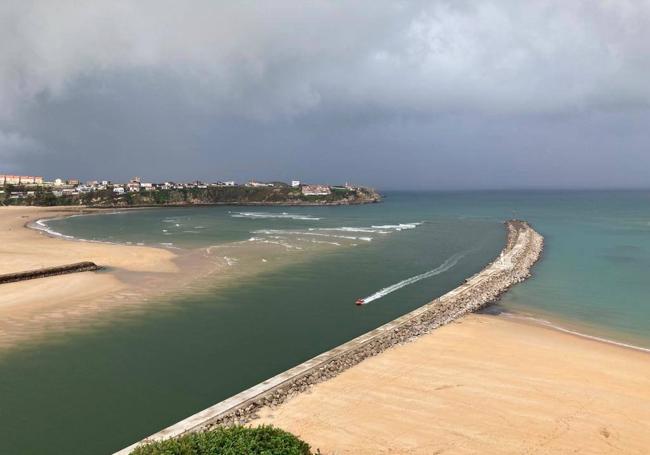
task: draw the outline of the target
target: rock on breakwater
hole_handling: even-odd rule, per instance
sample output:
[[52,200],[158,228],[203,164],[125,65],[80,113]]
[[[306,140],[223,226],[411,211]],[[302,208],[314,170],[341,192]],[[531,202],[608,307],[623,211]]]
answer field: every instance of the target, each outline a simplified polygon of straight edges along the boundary
[[[475,311],[493,302],[511,286],[527,278],[533,265],[540,258],[543,247],[543,237],[535,231],[524,221],[513,220],[506,222],[507,234],[506,244],[499,257],[477,274],[471,277],[458,287],[437,299],[395,320],[301,364],[184,420],[148,438],[150,440],[159,440],[177,436],[188,432],[204,430],[214,426],[248,422],[256,417],[257,411],[266,406],[277,406],[290,397],[306,390],[311,386],[333,377],[367,358],[374,356],[395,345],[407,342],[440,326],[448,323],[467,313]],[[117,453],[125,455],[135,448],[135,444]]]
[[15,282],[46,277],[87,271],[96,271],[101,269],[101,267],[90,261],[82,262],[59,266],[49,267],[29,271],[5,274],[0,275],[0,284]]

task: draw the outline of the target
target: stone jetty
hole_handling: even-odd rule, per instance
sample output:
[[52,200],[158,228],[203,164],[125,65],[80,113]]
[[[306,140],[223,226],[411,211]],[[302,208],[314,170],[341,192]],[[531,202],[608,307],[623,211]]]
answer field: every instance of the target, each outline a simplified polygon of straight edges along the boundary
[[93,262],[87,261],[83,262],[51,267],[47,267],[35,270],[20,272],[5,274],[0,275],[0,284],[15,282],[65,274],[89,271],[96,271],[102,268]]
[[506,222],[507,236],[506,244],[498,257],[480,272],[466,280],[458,287],[435,300],[401,317],[246,390],[159,432],[140,442],[119,451],[114,455],[126,455],[141,443],[152,440],[162,440],[194,431],[201,431],[219,425],[244,424],[254,419],[258,410],[266,406],[278,406],[289,398],[306,390],[313,385],[324,381],[359,363],[365,359],[376,355],[393,346],[410,341],[466,314],[482,308],[496,301],[507,289],[529,277],[532,266],[540,259],[543,248],[543,237],[525,221],[511,220]]

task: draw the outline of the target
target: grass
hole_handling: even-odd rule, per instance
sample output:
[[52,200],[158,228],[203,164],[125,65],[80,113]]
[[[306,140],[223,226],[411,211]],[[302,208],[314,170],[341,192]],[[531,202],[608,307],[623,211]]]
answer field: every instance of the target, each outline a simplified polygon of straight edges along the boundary
[[212,430],[184,435],[178,438],[142,445],[132,452],[132,455],[313,455],[309,445],[292,434],[272,426],[263,425],[255,428],[240,426],[222,427]]

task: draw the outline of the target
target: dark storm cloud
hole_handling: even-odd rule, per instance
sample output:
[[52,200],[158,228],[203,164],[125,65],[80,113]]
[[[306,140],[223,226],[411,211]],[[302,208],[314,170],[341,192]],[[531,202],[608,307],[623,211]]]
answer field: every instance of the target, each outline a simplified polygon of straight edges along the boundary
[[622,186],[646,184],[650,138],[646,130],[650,87],[645,78],[650,68],[650,2],[395,1],[309,2],[283,0],[270,3],[197,1],[193,2],[4,2],[0,7],[0,168],[49,175],[125,178],[137,173],[152,178],[293,178],[329,181],[353,180],[384,187]]

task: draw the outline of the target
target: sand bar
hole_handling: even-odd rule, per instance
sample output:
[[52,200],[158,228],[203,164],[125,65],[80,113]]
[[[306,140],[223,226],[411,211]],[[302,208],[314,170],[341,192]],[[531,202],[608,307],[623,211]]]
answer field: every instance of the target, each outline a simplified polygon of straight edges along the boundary
[[597,454],[645,454],[650,446],[650,354],[636,351],[497,316],[469,315],[456,322],[369,359],[277,407],[263,409],[258,423],[271,423],[299,435],[326,454],[476,454],[555,454],[574,453]]
[[77,318],[81,312],[98,310],[97,304],[108,305],[111,301],[106,297],[120,293],[135,292],[133,284],[118,277],[133,274],[140,276],[148,274],[165,275],[178,274],[177,256],[174,252],[160,248],[73,241],[49,236],[41,232],[25,228],[26,224],[42,218],[55,217],[79,213],[79,209],[70,208],[14,207],[0,207],[0,274],[18,272],[84,261],[91,261],[110,269],[104,272],[89,272],[57,276],[0,285],[0,346],[10,344],[24,336],[39,331],[45,326],[60,325],[57,321],[69,323],[71,319]]

